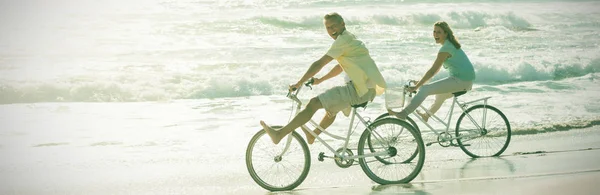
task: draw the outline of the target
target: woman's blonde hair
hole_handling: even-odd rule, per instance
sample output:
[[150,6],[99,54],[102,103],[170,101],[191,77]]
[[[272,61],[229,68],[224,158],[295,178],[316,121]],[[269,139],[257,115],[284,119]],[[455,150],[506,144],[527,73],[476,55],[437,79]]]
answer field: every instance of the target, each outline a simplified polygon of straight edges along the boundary
[[447,33],[447,40],[448,40],[454,45],[456,49],[460,49],[461,48],[461,44],[459,43],[457,39],[454,35],[452,30],[447,23],[443,21],[439,21],[434,24],[434,26],[438,26],[439,27],[446,33]]

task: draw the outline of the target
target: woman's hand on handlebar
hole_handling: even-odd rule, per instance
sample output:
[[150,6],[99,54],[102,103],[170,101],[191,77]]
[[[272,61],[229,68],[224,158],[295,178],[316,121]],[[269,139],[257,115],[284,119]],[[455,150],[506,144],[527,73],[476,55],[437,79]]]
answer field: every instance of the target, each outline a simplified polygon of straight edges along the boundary
[[414,86],[408,86],[406,89],[407,91],[411,93],[415,93],[418,88]]
[[417,84],[419,81],[417,80],[410,80],[409,83],[410,85],[412,83],[413,86]]
[[403,87],[405,87],[405,91],[412,93],[416,93],[416,90],[419,88],[417,87],[416,86],[419,81],[415,80],[409,80],[407,84]]

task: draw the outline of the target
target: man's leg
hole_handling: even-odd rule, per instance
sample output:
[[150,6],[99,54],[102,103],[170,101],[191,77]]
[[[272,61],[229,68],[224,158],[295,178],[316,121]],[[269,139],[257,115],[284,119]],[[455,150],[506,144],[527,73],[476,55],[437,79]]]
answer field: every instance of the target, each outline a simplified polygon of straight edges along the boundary
[[[326,129],[335,121],[336,115],[330,116],[329,114],[325,114],[319,125],[321,127],[324,129]],[[309,131],[310,130],[303,128],[301,125],[301,127],[303,131],[306,135],[307,140],[308,144],[313,144],[315,140],[315,137],[307,131]],[[319,128],[315,128],[314,132],[315,132],[317,136],[322,132]]]
[[313,97],[307,105],[306,108],[293,118],[292,121],[285,126],[278,130],[272,128],[264,123],[264,121],[260,121],[260,123],[263,127],[263,128],[271,138],[274,143],[277,144],[281,141],[282,138],[310,120],[317,110],[323,107],[320,101],[317,97]]

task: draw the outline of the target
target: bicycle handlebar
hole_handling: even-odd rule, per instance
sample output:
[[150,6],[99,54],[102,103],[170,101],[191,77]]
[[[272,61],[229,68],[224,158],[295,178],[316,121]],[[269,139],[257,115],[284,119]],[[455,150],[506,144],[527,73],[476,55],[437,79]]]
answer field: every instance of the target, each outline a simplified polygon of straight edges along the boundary
[[[302,87],[301,85],[299,88],[292,88],[292,90],[287,92],[289,93],[285,96],[288,97],[293,93],[291,92],[297,92],[293,95],[297,95]],[[304,86],[309,87],[311,89],[312,89],[312,85],[314,82],[314,78],[315,77],[311,78],[305,83],[304,82]]]
[[[404,93],[405,95],[408,91],[408,89],[407,91],[408,87],[414,87],[416,85],[417,81],[413,80],[409,80],[404,86]],[[413,94],[416,94],[416,91],[412,92],[409,92],[409,97],[412,97]]]
[[314,77],[313,77],[309,79],[304,85],[312,89],[312,87],[311,87],[314,82]]

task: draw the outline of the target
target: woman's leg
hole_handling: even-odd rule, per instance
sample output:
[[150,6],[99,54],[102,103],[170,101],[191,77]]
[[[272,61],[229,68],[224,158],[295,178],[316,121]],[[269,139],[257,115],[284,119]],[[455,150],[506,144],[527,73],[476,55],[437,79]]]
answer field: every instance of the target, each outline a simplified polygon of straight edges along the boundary
[[429,109],[429,111],[432,113],[430,114],[435,114],[440,108],[444,101],[454,96],[453,95],[452,93],[445,93],[443,94],[437,94],[434,102]]
[[[444,94],[471,89],[472,85],[472,81],[463,81],[457,78],[453,77],[448,77],[438,81],[422,86],[415,96],[413,98],[409,104],[401,111],[395,114],[397,117],[402,119],[407,117],[411,113],[424,101],[427,96],[435,94]],[[439,109],[439,107],[435,110]]]
[[425,122],[427,122],[430,116],[435,114],[438,111],[445,101],[446,100],[454,96],[453,95],[452,93],[445,93],[443,94],[438,94],[435,96],[435,100],[433,104],[430,106],[429,111],[430,114],[426,113],[419,113]]

